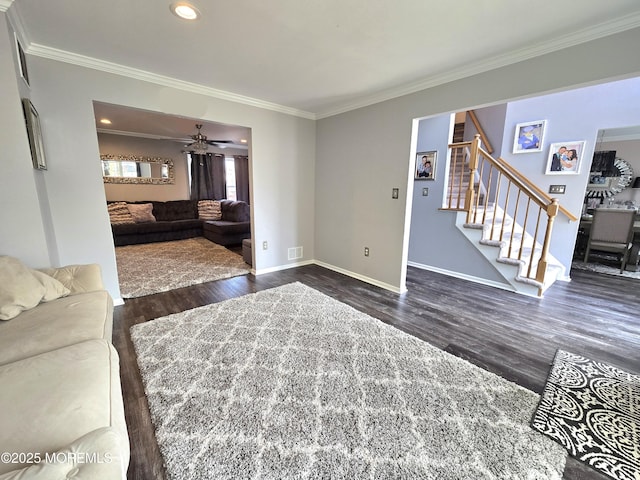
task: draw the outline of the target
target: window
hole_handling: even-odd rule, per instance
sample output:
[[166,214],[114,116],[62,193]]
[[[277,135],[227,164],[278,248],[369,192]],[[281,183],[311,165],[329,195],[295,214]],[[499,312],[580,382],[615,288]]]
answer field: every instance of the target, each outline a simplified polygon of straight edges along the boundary
[[226,191],[226,198],[230,200],[237,200],[236,191],[236,186],[235,163],[234,158],[230,157],[226,157],[225,160]]

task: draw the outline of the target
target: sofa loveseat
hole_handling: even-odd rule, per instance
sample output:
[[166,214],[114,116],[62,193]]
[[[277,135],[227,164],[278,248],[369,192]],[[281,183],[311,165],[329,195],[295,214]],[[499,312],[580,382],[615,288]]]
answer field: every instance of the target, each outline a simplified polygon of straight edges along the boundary
[[226,200],[219,201],[219,218],[215,219],[203,214],[202,202],[191,200],[171,200],[173,201],[126,202],[109,202],[109,210],[113,237],[115,246],[168,241],[203,236],[223,246],[238,244],[245,238],[250,238],[250,225],[249,206],[246,202]]
[[0,409],[2,420],[0,431],[0,480],[56,479],[67,478],[125,479],[130,453],[120,384],[118,355],[111,343],[113,301],[102,285],[99,265],[70,266],[56,269],[32,270],[13,257],[1,256],[0,261]]

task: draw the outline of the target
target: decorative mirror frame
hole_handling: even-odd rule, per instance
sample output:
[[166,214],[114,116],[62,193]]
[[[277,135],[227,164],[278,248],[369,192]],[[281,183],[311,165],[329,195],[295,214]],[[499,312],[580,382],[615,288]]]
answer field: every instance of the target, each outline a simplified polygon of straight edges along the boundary
[[616,157],[614,161],[614,166],[620,174],[618,177],[608,177],[605,184],[588,183],[586,191],[586,198],[607,198],[612,197],[621,192],[630,185],[633,179],[633,170],[630,164],[624,159]]
[[104,183],[129,184],[149,184],[158,185],[175,184],[175,177],[173,160],[169,158],[137,156],[133,155],[116,155],[106,154],[100,156],[101,161],[105,160],[110,161],[119,161],[140,162],[153,163],[167,165],[168,174],[168,178],[126,177],[107,177],[103,176]]

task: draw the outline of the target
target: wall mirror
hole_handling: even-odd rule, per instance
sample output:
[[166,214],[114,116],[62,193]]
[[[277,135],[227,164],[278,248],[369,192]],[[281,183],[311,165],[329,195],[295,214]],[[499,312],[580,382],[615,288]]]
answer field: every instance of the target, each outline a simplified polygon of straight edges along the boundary
[[100,155],[101,159],[104,183],[137,184],[151,184],[158,185],[175,183],[173,160],[168,158],[136,156],[130,155]]
[[610,198],[621,192],[631,184],[633,177],[633,170],[630,164],[622,158],[616,157],[613,160],[613,166],[609,170],[607,174],[603,174],[603,171],[597,169],[598,167],[592,167],[586,191],[586,198]]

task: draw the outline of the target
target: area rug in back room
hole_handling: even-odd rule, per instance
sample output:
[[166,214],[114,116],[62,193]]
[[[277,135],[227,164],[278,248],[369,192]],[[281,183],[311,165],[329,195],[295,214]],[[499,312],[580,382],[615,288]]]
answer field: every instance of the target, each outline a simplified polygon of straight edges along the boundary
[[630,373],[613,366],[558,349],[541,400],[532,421],[532,426],[564,446],[571,455],[612,478],[620,480],[640,480],[640,375]]
[[202,237],[191,238],[191,239],[116,247],[116,257],[121,294],[125,298],[133,298],[216,280],[247,274],[251,269],[239,255]]
[[448,480],[561,479],[567,454],[561,446],[528,426],[539,396],[302,284],[294,283],[153,320],[133,327],[131,332],[156,434],[170,479],[428,479]]

